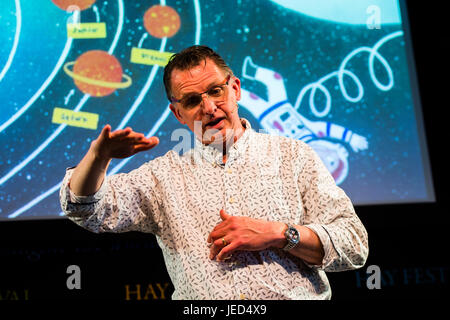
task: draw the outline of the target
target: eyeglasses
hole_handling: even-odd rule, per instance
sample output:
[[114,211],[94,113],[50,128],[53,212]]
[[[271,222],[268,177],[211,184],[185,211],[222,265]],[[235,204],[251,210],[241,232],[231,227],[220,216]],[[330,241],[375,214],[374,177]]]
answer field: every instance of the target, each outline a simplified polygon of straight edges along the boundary
[[170,101],[173,103],[180,103],[184,109],[192,109],[200,105],[203,99],[201,95],[206,94],[209,99],[215,102],[224,101],[226,96],[227,88],[231,75],[228,75],[224,81],[221,84],[215,85],[206,91],[202,93],[195,93],[189,94],[181,99],[177,99],[172,96]]

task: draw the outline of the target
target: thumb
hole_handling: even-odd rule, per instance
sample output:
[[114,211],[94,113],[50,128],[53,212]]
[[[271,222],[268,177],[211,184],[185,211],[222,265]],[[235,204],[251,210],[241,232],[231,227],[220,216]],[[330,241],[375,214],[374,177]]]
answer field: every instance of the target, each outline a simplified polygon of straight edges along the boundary
[[224,209],[221,209],[220,212],[220,216],[222,220],[225,220],[231,217],[231,216],[226,213]]
[[104,140],[109,138],[111,130],[111,127],[108,123],[102,130],[101,134],[100,132],[100,137]]

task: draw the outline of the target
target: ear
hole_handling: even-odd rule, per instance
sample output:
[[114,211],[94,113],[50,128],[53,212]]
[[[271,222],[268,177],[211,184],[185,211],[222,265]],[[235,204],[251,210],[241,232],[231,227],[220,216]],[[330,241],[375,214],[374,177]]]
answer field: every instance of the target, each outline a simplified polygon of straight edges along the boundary
[[184,125],[185,124],[187,123],[183,120],[183,119],[182,115],[179,110],[180,109],[178,109],[171,103],[169,106],[170,109],[180,123]]
[[232,88],[235,93],[236,101],[239,101],[241,98],[241,84],[240,79],[234,76],[233,79],[233,81]]

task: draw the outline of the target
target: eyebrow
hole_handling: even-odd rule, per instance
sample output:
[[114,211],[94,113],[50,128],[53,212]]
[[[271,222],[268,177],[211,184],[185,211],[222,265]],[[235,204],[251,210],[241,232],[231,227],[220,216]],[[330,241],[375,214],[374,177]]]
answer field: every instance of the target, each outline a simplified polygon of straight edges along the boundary
[[[198,94],[200,93],[193,91],[189,91],[182,95],[179,100],[181,100],[187,97]],[[220,82],[216,81],[211,83],[207,86],[207,90],[203,92],[205,92],[209,90],[214,87],[219,85],[219,83]]]

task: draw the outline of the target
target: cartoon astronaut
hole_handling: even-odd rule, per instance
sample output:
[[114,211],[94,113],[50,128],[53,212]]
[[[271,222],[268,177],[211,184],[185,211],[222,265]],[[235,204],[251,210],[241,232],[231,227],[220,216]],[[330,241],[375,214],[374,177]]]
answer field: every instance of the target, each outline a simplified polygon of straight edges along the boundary
[[267,132],[271,134],[282,135],[303,141],[311,146],[318,154],[332,175],[338,185],[345,180],[348,173],[348,152],[343,143],[348,144],[355,153],[368,148],[368,143],[366,138],[357,134],[342,126],[330,122],[322,121],[313,121],[309,120],[300,114],[288,100],[282,76],[272,70],[254,64],[251,57],[247,56],[244,60],[242,72],[243,77],[250,80],[255,80],[264,84],[267,89],[267,101],[253,93],[242,88],[239,104],[249,110]]

